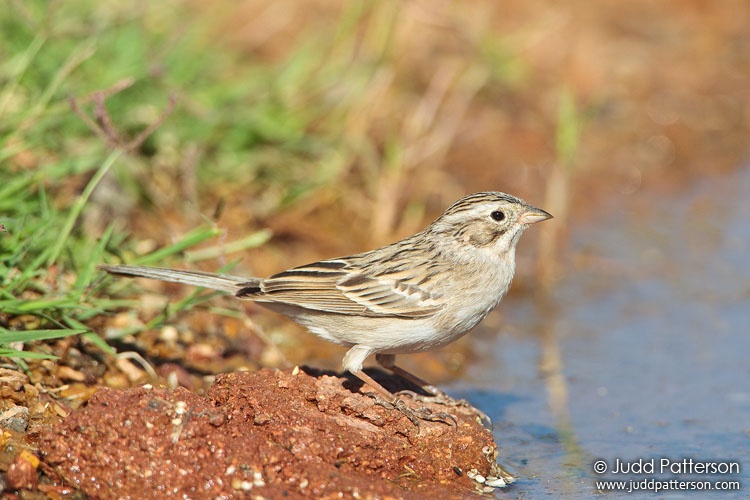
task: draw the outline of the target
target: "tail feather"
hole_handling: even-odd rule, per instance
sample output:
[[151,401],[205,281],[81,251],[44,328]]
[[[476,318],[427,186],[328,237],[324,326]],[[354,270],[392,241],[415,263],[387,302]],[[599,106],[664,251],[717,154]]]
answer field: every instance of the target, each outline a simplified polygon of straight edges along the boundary
[[152,267],[132,265],[100,265],[98,268],[114,275],[133,277],[140,277],[201,287],[229,292],[235,294],[240,290],[247,287],[256,287],[260,285],[260,279],[216,274],[198,271],[182,270]]

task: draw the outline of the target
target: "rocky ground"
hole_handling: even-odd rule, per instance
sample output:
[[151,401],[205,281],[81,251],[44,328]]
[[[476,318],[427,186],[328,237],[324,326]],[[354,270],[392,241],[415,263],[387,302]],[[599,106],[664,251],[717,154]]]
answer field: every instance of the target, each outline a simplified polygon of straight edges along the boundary
[[[291,370],[265,370],[219,375],[204,398],[183,388],[169,389],[146,385],[122,391],[103,388],[94,394],[86,406],[71,412],[54,426],[38,427],[28,436],[36,451],[19,450],[5,476],[7,498],[67,497],[76,490],[94,498],[228,498],[250,494],[262,498],[423,498],[434,495],[443,498],[471,498],[513,481],[512,476],[497,466],[497,445],[473,409],[465,406],[448,407],[405,399],[410,406],[425,406],[434,412],[447,411],[456,418],[456,424],[423,421],[417,427],[398,412],[376,405],[371,397],[363,394],[358,380],[296,367]],[[389,376],[377,377],[391,387],[401,381]],[[4,430],[6,441],[16,431]]]

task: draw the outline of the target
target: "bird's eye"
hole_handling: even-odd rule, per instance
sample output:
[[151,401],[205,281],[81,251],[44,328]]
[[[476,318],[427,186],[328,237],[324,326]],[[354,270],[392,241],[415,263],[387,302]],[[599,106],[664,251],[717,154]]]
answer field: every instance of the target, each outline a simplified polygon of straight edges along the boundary
[[505,215],[504,212],[500,211],[494,211],[490,214],[492,219],[499,222],[505,219]]

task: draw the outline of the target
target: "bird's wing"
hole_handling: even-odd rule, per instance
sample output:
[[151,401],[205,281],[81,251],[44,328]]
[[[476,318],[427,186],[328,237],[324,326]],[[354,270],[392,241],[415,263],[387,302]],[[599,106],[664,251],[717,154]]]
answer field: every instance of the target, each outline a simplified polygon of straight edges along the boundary
[[350,300],[365,307],[376,315],[381,315],[407,317],[423,317],[432,315],[442,307],[428,291],[402,279],[384,276],[372,277],[360,274],[351,274],[338,283],[338,289]]
[[353,267],[346,260],[330,260],[299,267],[278,274],[264,280],[260,287],[249,288],[236,294],[241,298],[248,298],[261,302],[265,301],[289,304],[304,308],[328,312],[336,314],[416,318],[430,316],[442,307],[429,292],[396,276],[371,276]]

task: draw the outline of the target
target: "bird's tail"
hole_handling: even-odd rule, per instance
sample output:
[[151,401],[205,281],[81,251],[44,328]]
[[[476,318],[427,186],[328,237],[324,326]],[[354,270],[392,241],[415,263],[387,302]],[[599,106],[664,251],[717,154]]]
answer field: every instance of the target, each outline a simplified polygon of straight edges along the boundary
[[131,265],[101,265],[97,267],[113,275],[133,277],[140,277],[201,287],[229,292],[235,294],[243,288],[259,286],[260,282],[259,278],[250,278],[208,273],[204,272]]

